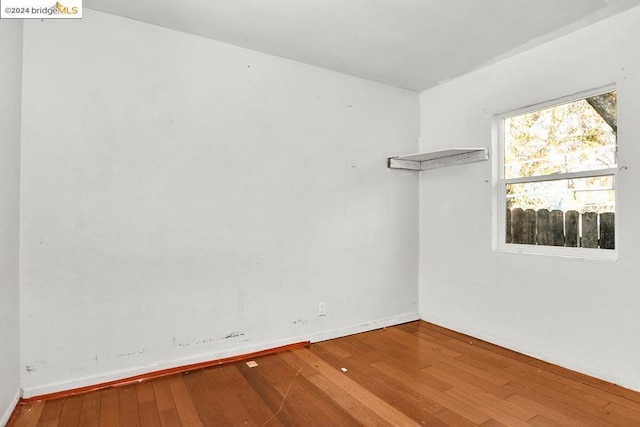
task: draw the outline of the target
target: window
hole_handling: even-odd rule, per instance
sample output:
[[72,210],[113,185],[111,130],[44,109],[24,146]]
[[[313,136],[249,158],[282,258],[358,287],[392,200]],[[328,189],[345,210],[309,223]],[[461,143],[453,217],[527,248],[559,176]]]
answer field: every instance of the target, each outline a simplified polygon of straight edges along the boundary
[[501,220],[499,220],[499,249],[608,258],[615,253],[615,179],[617,170],[617,95],[615,91],[598,91],[502,115],[499,119],[499,143],[500,153],[498,203]]

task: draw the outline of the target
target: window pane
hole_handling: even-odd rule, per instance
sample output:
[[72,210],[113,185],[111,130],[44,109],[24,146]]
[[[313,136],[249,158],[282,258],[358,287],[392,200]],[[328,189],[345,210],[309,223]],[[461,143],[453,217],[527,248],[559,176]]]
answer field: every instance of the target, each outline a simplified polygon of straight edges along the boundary
[[540,176],[556,173],[565,173],[612,168],[617,166],[617,156],[616,135],[617,131],[616,92],[610,92],[577,101],[539,110],[505,119],[504,154],[504,170],[505,178]]
[[507,200],[506,231],[506,243],[526,244],[533,245],[615,249],[615,195],[613,175],[589,178],[569,179],[542,182],[506,184]]
[[537,210],[541,209],[566,211],[575,210],[581,213],[588,212],[615,212],[615,193],[613,176],[572,179],[565,179],[552,181],[510,184],[506,184],[507,209],[517,208]]

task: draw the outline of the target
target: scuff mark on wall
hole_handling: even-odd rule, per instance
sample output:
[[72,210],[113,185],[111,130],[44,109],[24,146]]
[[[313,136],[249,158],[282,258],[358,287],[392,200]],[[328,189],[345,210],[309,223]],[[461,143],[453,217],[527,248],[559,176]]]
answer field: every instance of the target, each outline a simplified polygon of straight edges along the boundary
[[[143,354],[156,352],[160,350],[161,349],[157,348],[149,350],[145,348],[142,349],[136,350],[135,350],[128,352],[119,353],[115,356],[120,357],[125,357],[141,355]],[[96,359],[97,361],[97,357],[96,355]]]
[[[204,339],[196,340],[192,340],[187,342],[177,343],[177,347],[187,347],[191,345],[198,345],[207,344],[219,341],[232,339],[237,338],[244,337],[246,332],[244,331],[234,331],[236,332],[231,332],[221,336]],[[245,339],[240,342],[245,342],[249,340]]]
[[229,339],[244,336],[244,333],[242,332],[232,332],[224,337],[224,339]]
[[36,372],[42,368],[45,367],[45,363],[43,360],[39,360],[25,365],[24,371],[27,373],[32,373]]

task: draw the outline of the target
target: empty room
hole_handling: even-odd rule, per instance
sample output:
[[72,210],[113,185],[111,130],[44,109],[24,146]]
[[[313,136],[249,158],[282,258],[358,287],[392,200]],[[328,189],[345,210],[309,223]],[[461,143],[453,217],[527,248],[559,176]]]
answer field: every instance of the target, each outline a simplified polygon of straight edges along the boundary
[[76,0],[45,5],[34,0],[0,0],[0,425],[16,426],[362,426],[640,425],[640,247],[640,220],[640,0],[182,0]]

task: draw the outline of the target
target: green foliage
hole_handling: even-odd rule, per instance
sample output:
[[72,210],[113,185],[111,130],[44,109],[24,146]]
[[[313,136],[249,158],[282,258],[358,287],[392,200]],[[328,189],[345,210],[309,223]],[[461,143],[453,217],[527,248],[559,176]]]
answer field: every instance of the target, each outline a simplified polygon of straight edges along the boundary
[[[530,177],[611,168],[615,167],[617,162],[616,129],[611,125],[616,123],[615,110],[615,91],[604,95],[560,105],[512,117],[505,119],[505,178]],[[582,211],[592,211],[611,210],[614,202],[613,181],[600,178],[581,179],[577,189],[575,179],[507,185],[507,207],[559,209],[574,209]]]

